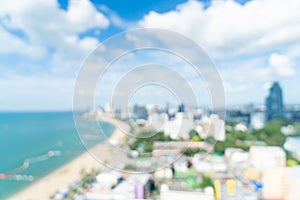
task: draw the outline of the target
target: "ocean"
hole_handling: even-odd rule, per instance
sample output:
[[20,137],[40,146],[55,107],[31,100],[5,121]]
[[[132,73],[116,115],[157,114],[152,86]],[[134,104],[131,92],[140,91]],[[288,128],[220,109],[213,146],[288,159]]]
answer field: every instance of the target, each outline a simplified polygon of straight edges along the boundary
[[[43,113],[0,113],[0,200],[5,199],[11,195],[23,189],[33,183],[31,179],[36,180],[43,177],[58,168],[69,162],[86,150],[81,142],[76,130],[73,118],[72,112],[45,112]],[[114,126],[108,123],[100,122],[105,135],[108,136],[114,131]],[[106,137],[99,137],[98,140],[93,140],[94,144],[88,144],[91,146],[103,141]],[[87,132],[93,131],[96,127],[87,127]],[[7,173],[14,174],[10,178],[4,177]]]

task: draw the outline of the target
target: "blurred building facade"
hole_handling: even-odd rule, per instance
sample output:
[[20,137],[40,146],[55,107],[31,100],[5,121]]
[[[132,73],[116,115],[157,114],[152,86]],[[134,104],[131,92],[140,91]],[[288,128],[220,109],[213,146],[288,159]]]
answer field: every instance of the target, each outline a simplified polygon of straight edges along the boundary
[[278,82],[274,82],[271,88],[270,88],[268,97],[266,99],[266,121],[269,121],[273,119],[279,118],[283,118],[283,114],[284,108],[283,101],[282,90]]

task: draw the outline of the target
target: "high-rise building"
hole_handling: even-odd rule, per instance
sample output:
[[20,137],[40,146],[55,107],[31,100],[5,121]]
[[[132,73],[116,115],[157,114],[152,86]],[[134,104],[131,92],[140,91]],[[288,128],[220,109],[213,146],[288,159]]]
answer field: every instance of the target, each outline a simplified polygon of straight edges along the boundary
[[184,104],[180,104],[178,107],[178,112],[185,112],[185,105]]
[[282,118],[283,116],[283,110],[284,110],[282,94],[282,90],[278,82],[274,82],[272,86],[269,91],[269,95],[266,99],[266,121],[269,121],[276,118]]

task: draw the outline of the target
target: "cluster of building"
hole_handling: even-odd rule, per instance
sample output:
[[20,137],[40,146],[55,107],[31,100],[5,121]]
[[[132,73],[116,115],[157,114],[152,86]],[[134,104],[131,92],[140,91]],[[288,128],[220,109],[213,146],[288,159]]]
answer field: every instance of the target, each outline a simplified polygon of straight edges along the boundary
[[[225,141],[226,136],[224,119],[220,118],[224,114],[212,113],[208,109],[187,110],[184,104],[172,108],[167,104],[165,108],[154,106],[134,105],[126,119],[133,121],[141,127],[145,127],[157,131],[162,131],[171,138],[176,140],[171,143],[160,141],[154,142],[151,156],[141,158],[136,156],[128,163],[135,172],[142,172],[137,174],[108,171],[99,174],[93,183],[82,193],[80,198],[89,200],[104,199],[160,199],[164,200],[189,199],[217,200],[226,199],[238,199],[255,200],[262,199],[271,200],[275,199],[294,200],[300,198],[300,166],[286,167],[287,160],[285,150],[299,153],[294,155],[299,159],[300,138],[288,137],[284,145],[285,151],[282,147],[268,146],[253,146],[258,144],[253,144],[248,152],[238,148],[226,148],[224,155],[212,154],[213,145],[205,140],[200,142],[191,141],[190,131],[194,129],[201,139],[213,138],[217,141]],[[282,92],[279,84],[275,82],[270,89],[265,106],[256,107],[251,105],[240,108],[233,108],[227,109],[226,120],[238,122],[231,129],[245,132],[250,128],[258,129],[263,128],[266,122],[279,118],[291,118],[297,116],[292,114],[288,115],[283,103]],[[195,154],[190,157],[182,155],[182,150],[188,147],[203,149],[205,152]],[[295,131],[293,125],[282,127],[281,132],[287,136],[292,135]],[[291,113],[297,113],[296,109],[290,109]]]
[[[153,159],[153,157],[137,158],[130,164],[135,166],[134,171],[130,173],[126,168],[122,171],[106,170],[96,175],[92,182],[75,195],[73,199],[95,200],[108,199],[122,200],[123,199],[151,199],[174,200],[180,199],[203,200],[241,199],[252,200],[264,199],[269,200],[279,199],[282,200],[296,200],[300,195],[300,166],[286,167],[286,153],[281,147],[267,146],[252,146],[248,152],[238,148],[226,148],[224,155],[198,153],[190,157],[184,156],[178,157],[179,153],[167,153],[164,155],[160,155]],[[147,165],[140,164],[141,162],[148,163]]]
[[86,189],[81,198],[87,200],[115,199],[125,199],[123,200],[132,199],[146,199],[151,196],[151,192],[154,188],[154,183],[152,178],[150,174],[123,174],[119,172],[113,171],[107,171],[103,172],[96,176],[95,181]]
[[[237,148],[226,148],[224,155],[202,154],[197,154],[190,158],[194,171],[199,174],[209,174],[213,180],[214,186],[214,199],[239,199],[256,200],[261,199],[272,200],[276,199],[287,200],[294,200],[300,198],[300,192],[298,188],[300,188],[300,166],[286,167],[286,153],[281,147],[265,146],[252,146],[248,152]],[[181,170],[187,170],[186,164],[183,168],[181,165]],[[174,186],[174,181],[170,181],[170,187]]]
[[270,88],[267,96],[265,100],[265,105],[258,105],[250,104],[245,106],[241,106],[227,107],[226,112],[226,120],[231,121],[235,121],[243,124],[249,128],[259,129],[264,127],[265,123],[270,121],[274,119],[287,119],[296,122],[300,122],[300,105],[286,105],[284,104],[282,88],[278,82],[274,82]]
[[[141,199],[158,199],[167,200],[192,199],[214,200],[215,198],[213,185],[209,185],[200,189],[199,185],[202,181],[202,177],[198,171],[191,165],[199,165],[195,162],[190,162],[188,158],[184,157],[177,159],[174,157],[161,157],[158,162],[160,166],[158,169],[141,173],[128,173],[128,171],[120,172],[112,170],[107,170],[98,174],[93,181],[74,196],[73,199],[88,200],[97,200],[112,199],[116,200]],[[171,160],[172,164],[164,166]],[[214,159],[217,161],[213,161],[219,163],[219,159]],[[150,163],[152,161],[149,157]]]
[[233,173],[236,178],[240,181],[246,186],[250,186],[255,189],[255,194],[258,195],[258,198],[265,199],[272,199],[293,200],[300,196],[300,191],[296,188],[300,187],[300,166],[286,167],[286,154],[284,150],[280,147],[266,146],[252,146],[249,151],[250,152],[245,152],[240,149],[227,149],[225,153],[225,157],[228,162],[229,169],[228,173]]
[[183,139],[185,140],[190,139],[189,133],[191,130],[195,130],[199,133],[201,138],[212,137],[219,141],[224,141],[226,136],[225,135],[225,126],[224,119],[221,119],[218,115],[214,114],[210,114],[207,110],[201,109],[192,109],[186,110],[185,105],[181,104],[177,108],[169,108],[169,105],[165,107],[167,108],[161,109],[155,106],[149,106],[133,105],[133,112],[131,120],[135,120],[135,122],[148,128],[152,129],[156,131],[162,131],[173,139]]
[[[274,82],[270,88],[264,104],[260,105],[250,104],[242,106],[227,106],[226,111],[226,115],[223,113],[219,113],[214,109],[214,113],[220,115],[218,116],[226,116],[226,121],[233,121],[242,124],[248,128],[260,129],[264,127],[266,123],[274,119],[288,119],[296,122],[300,122],[300,105],[285,105],[283,98],[283,90],[278,82]],[[161,128],[163,124],[166,125],[165,131],[175,136],[174,129],[178,130],[179,122],[183,122],[181,127],[183,130],[190,126],[191,126],[192,121],[196,121],[206,116],[207,117],[211,114],[211,110],[204,107],[200,109],[194,110],[182,104],[176,106],[172,106],[168,103],[163,107],[155,105],[149,105],[137,104],[130,106],[126,112],[123,112],[119,109],[113,110],[108,102],[102,109],[105,112],[111,112],[113,111],[118,114],[123,114],[122,118],[131,119],[140,124],[150,124],[157,129]],[[184,133],[182,136],[185,137]]]

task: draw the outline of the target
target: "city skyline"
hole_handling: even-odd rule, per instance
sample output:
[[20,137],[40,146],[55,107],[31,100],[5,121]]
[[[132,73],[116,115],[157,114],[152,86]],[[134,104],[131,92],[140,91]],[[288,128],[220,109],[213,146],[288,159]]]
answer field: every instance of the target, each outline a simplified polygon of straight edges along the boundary
[[271,200],[275,199],[290,200],[300,199],[300,94],[296,88],[300,83],[300,11],[300,0],[171,0],[167,1],[153,0],[146,1],[136,0],[119,1],[83,0],[0,0],[0,186],[0,199],[51,199],[55,200],[76,199],[94,200],[99,199],[152,199],[169,200],[190,199],[221,200],[226,199]]
[[[299,84],[299,38],[300,32],[297,20],[300,16],[296,8],[300,6],[298,0],[293,0],[287,4],[279,0],[265,1],[192,1],[177,0],[167,3],[156,1],[141,3],[137,1],[131,1],[133,11],[126,9],[123,3],[113,1],[102,3],[87,0],[57,1],[26,0],[18,3],[4,0],[0,12],[0,59],[0,85],[2,93],[0,97],[0,111],[24,111],[71,110],[74,84],[82,62],[97,45],[113,35],[131,29],[148,27],[163,28],[177,32],[187,36],[199,44],[211,58],[219,72],[223,82],[226,98],[226,105],[241,105],[250,103],[259,104],[264,104],[264,99],[272,82],[279,81],[284,91],[285,97],[285,104],[300,104],[300,96],[294,90],[294,86]],[[151,94],[153,100],[162,96]],[[39,23],[41,18],[45,23]],[[151,100],[149,96],[144,98]],[[193,81],[193,76],[189,80]]]

